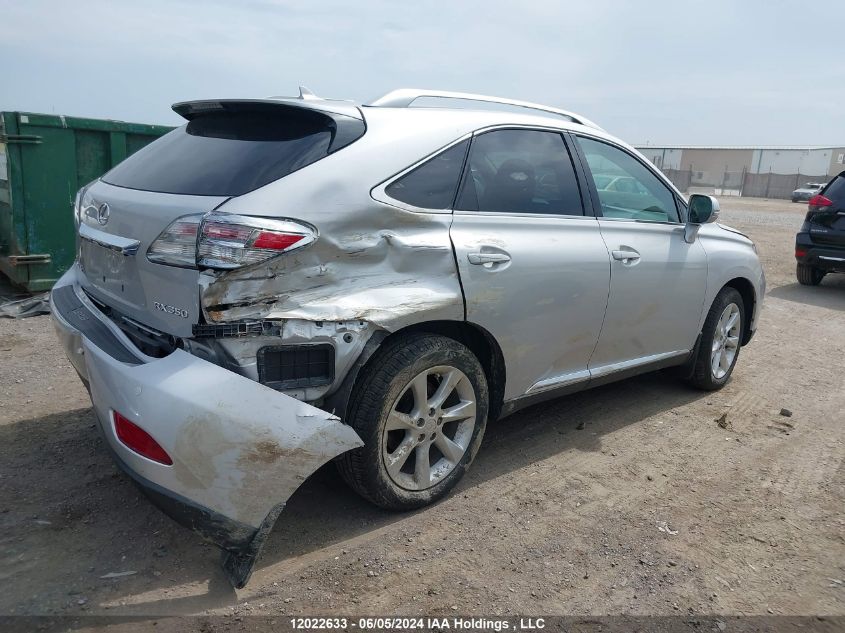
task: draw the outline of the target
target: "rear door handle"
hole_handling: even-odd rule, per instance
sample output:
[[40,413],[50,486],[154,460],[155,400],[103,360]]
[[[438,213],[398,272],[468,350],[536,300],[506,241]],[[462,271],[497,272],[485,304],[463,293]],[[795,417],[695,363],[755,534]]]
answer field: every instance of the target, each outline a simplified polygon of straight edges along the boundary
[[509,262],[511,258],[508,254],[492,252],[473,252],[467,254],[467,258],[470,264],[477,265],[501,263]]
[[611,252],[613,259],[626,263],[638,261],[640,259],[640,255],[636,251],[626,250],[614,250]]

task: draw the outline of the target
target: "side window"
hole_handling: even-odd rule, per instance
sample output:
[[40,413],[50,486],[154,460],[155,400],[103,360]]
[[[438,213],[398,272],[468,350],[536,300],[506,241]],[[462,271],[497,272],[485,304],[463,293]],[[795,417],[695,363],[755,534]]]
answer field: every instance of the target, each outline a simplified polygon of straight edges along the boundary
[[531,130],[498,130],[481,134],[473,139],[461,191],[455,208],[459,210],[574,215],[584,215],[579,189],[571,158],[561,135],[557,133]]
[[393,198],[414,206],[430,209],[451,209],[463,165],[468,141],[463,141],[440,153],[386,187],[385,192]]
[[585,155],[596,186],[604,217],[629,219],[660,222],[679,222],[679,218],[674,195],[651,171],[631,155],[609,144],[582,137],[577,138]]
[[824,188],[821,193],[832,200],[836,201],[841,197],[845,197],[845,172],[844,172],[831,180]]

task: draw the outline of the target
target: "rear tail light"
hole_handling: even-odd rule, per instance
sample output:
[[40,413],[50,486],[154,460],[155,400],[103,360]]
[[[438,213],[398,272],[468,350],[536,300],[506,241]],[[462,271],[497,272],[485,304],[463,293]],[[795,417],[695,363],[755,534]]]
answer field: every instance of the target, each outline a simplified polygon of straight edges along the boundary
[[808,251],[804,250],[796,248],[795,251],[795,257],[798,258],[802,258],[806,256],[807,252]]
[[812,207],[828,207],[833,205],[833,202],[829,199],[821,194],[817,194],[809,199],[808,204]]
[[148,249],[147,256],[150,261],[176,266],[192,268],[196,266],[196,259],[197,237],[203,215],[181,217],[169,225],[158,237]]
[[114,410],[112,414],[115,431],[118,438],[121,442],[133,451],[151,460],[168,466],[173,464],[171,457],[147,432]]
[[315,228],[296,221],[272,219],[238,215],[210,213],[204,216],[186,216],[175,221],[163,231],[148,249],[148,258],[152,261],[174,266],[231,269],[258,263],[281,254],[304,246],[314,241],[318,235]]
[[84,186],[77,192],[74,203],[74,222],[77,230],[82,220],[83,216],[90,213],[93,206],[93,200],[91,195],[88,191],[93,183],[93,182]]
[[200,232],[197,255],[197,263],[202,267],[229,269],[257,263],[306,245],[314,241],[317,236],[316,230],[304,224],[290,220],[279,220],[246,216],[223,214],[209,214],[203,221]]

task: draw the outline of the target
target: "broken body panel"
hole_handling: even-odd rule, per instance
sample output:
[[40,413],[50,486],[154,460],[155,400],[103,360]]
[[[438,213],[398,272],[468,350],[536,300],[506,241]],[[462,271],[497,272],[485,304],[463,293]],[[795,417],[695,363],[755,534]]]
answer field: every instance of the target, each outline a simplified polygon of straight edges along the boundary
[[[355,432],[333,415],[178,349],[160,359],[146,357],[135,348],[118,327],[101,315],[78,284],[74,268],[57,283],[52,296],[53,320],[66,352],[89,389],[101,432],[118,462],[157,504],[173,517],[220,545],[228,554],[223,565],[235,587],[245,584],[263,541],[285,502],[309,475],[333,457],[363,444]],[[113,420],[115,412],[143,428],[171,457],[171,465],[161,464],[132,450],[118,438]]]

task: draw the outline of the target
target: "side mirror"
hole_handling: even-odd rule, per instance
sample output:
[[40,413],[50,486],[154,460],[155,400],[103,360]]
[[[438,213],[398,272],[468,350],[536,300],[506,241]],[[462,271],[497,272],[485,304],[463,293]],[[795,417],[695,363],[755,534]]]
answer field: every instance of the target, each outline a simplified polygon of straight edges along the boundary
[[702,224],[715,222],[718,218],[720,209],[718,200],[711,196],[699,194],[691,194],[689,199],[688,210],[688,219],[685,227],[684,238],[687,243],[693,243]]
[[689,199],[689,215],[688,222],[694,224],[704,224],[714,222],[718,219],[720,208],[718,200],[711,196],[699,194],[692,194]]

